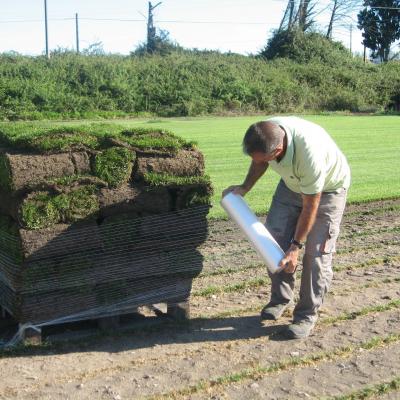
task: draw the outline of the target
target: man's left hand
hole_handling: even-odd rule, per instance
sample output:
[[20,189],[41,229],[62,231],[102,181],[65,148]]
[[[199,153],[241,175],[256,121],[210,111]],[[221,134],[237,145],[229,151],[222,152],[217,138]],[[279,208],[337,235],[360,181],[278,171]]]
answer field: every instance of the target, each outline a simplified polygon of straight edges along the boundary
[[279,265],[282,269],[284,271],[287,273],[293,273],[296,271],[297,267],[298,260],[299,250],[296,246],[291,246],[287,251],[284,258],[280,261]]

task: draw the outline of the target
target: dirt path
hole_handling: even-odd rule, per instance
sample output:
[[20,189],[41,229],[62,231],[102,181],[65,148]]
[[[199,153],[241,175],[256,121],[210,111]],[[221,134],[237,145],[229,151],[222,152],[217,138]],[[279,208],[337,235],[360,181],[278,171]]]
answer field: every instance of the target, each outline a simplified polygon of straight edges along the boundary
[[[201,250],[206,258],[204,272],[194,283],[191,305],[193,320],[189,326],[165,326],[145,327],[142,331],[87,338],[89,339],[26,351],[22,354],[0,358],[0,399],[138,399],[142,398],[213,399],[272,399],[317,398],[347,394],[395,380],[400,374],[400,200],[350,206],[346,213],[335,263],[336,271],[332,289],[327,297],[320,315],[320,321],[312,336],[306,340],[285,342],[280,333],[290,319],[290,311],[278,322],[261,324],[258,316],[269,295],[269,285],[265,270],[247,243],[240,236],[229,221],[211,222],[210,237]],[[393,384],[386,385],[379,398],[386,399],[400,399],[400,390]]]

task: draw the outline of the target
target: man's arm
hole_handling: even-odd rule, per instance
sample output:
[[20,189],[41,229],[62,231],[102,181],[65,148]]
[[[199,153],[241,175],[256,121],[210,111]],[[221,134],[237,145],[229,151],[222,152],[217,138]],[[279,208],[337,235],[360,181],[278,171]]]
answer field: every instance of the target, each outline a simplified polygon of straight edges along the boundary
[[[321,193],[313,195],[308,195],[302,194],[303,206],[298,220],[294,237],[296,241],[301,243],[305,241],[314,224],[316,217],[321,197]],[[295,245],[292,244],[286,253],[285,256],[280,263],[281,267],[287,266],[283,269],[288,273],[294,273],[297,267],[297,264],[299,252],[299,248]]]
[[231,186],[224,190],[222,195],[223,197],[230,192],[244,196],[253,187],[260,177],[264,174],[268,167],[268,162],[263,162],[257,163],[252,160],[252,161],[245,179],[241,185],[235,185]]

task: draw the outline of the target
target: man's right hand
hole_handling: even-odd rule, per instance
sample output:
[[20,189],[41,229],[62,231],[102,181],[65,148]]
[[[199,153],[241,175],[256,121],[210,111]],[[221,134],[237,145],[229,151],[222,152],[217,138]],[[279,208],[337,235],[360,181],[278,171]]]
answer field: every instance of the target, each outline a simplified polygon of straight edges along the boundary
[[229,193],[231,192],[237,195],[240,195],[244,197],[248,191],[243,185],[232,185],[224,190],[222,193],[222,197],[224,197]]

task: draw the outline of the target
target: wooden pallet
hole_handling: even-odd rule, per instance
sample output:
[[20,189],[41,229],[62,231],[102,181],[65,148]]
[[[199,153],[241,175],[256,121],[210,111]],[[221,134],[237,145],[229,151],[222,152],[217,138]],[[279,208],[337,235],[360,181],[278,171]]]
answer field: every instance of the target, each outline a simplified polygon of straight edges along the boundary
[[0,306],[0,333],[6,329],[14,328],[15,331],[20,330],[22,344],[27,345],[40,345],[47,337],[51,336],[58,340],[68,339],[68,332],[75,332],[69,336],[89,336],[97,331],[113,332],[120,332],[129,329],[139,328],[147,323],[166,321],[171,321],[182,322],[190,319],[190,308],[188,299],[180,299],[180,301],[162,304],[154,305],[147,305],[140,308],[147,308],[147,313],[143,314],[138,308],[132,309],[127,309],[116,314],[112,314],[93,319],[67,323],[58,325],[50,325],[42,328],[33,326],[27,328],[22,324],[18,324],[9,312],[5,308]]

